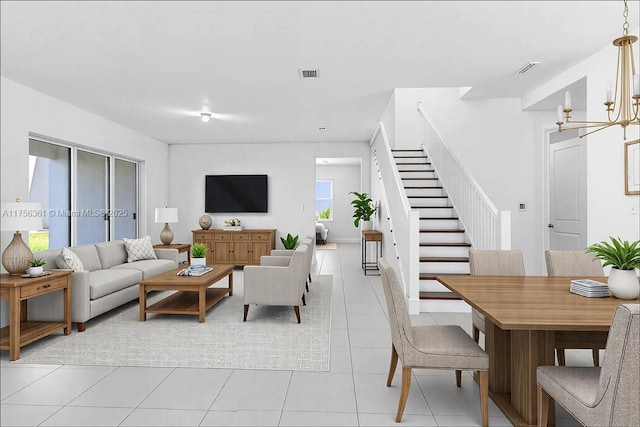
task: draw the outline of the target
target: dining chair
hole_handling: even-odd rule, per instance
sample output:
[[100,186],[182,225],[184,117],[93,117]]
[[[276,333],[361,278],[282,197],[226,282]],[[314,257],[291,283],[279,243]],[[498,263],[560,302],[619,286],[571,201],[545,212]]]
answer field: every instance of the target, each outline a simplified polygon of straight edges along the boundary
[[406,304],[405,295],[395,271],[384,259],[379,259],[379,265],[390,324],[392,344],[391,359],[387,381],[387,388],[391,385],[399,359],[402,366],[402,381],[399,402],[395,422],[401,421],[408,396],[413,368],[455,370],[457,387],[461,387],[461,375],[463,370],[478,371],[482,425],[488,426],[488,379],[489,357],[460,326],[450,325],[412,326]]
[[[575,277],[589,276],[604,277],[604,273],[601,262],[595,258],[593,254],[582,251],[573,251],[545,250],[545,258],[548,276],[564,276]],[[565,366],[565,348],[586,348],[592,350],[592,357],[594,366],[599,366],[599,350],[605,346],[603,340],[606,340],[606,334],[598,334],[578,333],[566,331],[559,331],[556,335],[556,348],[558,360],[558,365]],[[581,342],[580,337],[585,337]]]
[[[469,265],[471,275],[492,275],[521,276],[525,276],[525,270],[522,252],[519,250],[469,250]],[[483,314],[472,308],[472,326],[473,338],[476,343],[479,343],[480,332],[485,333],[485,319]]]
[[541,366],[537,368],[537,377],[538,426],[548,426],[549,408],[553,401],[559,404],[583,425],[588,426],[640,426],[640,337],[640,304],[624,304],[617,307],[606,343],[606,349],[602,367]]

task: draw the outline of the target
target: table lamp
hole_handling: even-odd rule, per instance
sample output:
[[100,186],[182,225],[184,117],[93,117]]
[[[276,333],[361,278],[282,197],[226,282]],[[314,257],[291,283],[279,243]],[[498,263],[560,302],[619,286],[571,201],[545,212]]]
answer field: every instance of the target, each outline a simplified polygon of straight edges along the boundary
[[18,198],[15,202],[10,202],[2,203],[1,208],[0,229],[3,231],[14,231],[13,239],[2,254],[2,265],[9,274],[14,275],[20,275],[25,274],[30,264],[29,263],[33,258],[33,253],[25,243],[20,232],[26,230],[38,230],[43,229],[40,203],[21,203]]
[[169,223],[178,223],[178,209],[165,207],[166,208],[155,208],[155,223],[165,223],[164,227],[161,232],[160,237],[161,242],[166,245],[170,245],[174,237],[173,233],[169,227]]

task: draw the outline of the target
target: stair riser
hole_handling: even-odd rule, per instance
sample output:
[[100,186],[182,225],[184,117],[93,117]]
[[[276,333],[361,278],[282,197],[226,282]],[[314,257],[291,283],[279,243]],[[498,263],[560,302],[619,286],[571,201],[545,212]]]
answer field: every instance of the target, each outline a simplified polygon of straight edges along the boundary
[[436,208],[426,209],[415,208],[419,213],[421,217],[454,217],[454,211],[452,207],[445,207],[443,208]]
[[420,229],[436,230],[440,230],[447,229],[445,230],[455,229],[459,229],[459,221],[456,219],[444,220],[446,219],[420,219]]
[[450,274],[469,274],[469,264],[465,262],[421,262],[419,269],[420,273],[427,273]]
[[464,233],[445,233],[431,232],[429,233],[420,233],[420,243],[465,243],[465,238]]
[[469,251],[469,247],[433,247],[430,246],[426,247],[420,247],[419,252],[419,257],[468,257]]
[[394,157],[401,156],[424,156],[424,152],[420,150],[421,151],[401,150],[392,150],[392,154]]
[[397,167],[400,170],[405,171],[409,170],[414,171],[419,171],[432,170],[431,164],[423,163],[421,164],[398,164]]
[[434,172],[399,172],[400,178],[434,178],[436,177]]
[[412,198],[408,200],[412,208],[427,207],[448,207],[450,202],[449,202],[448,198],[435,198],[431,199],[427,198],[422,199],[420,198]]
[[442,188],[404,188],[408,196],[442,196],[446,195]]
[[446,292],[450,290],[436,280],[419,280],[419,288],[420,292]]
[[430,187],[441,186],[438,179],[434,180],[424,180],[420,179],[416,180],[412,179],[410,180],[403,180],[402,182],[405,187],[410,186]]

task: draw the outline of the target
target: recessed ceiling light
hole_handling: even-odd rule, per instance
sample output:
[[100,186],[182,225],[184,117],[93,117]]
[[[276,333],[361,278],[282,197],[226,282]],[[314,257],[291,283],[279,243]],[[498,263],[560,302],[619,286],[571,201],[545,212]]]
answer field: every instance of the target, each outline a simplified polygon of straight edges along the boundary
[[207,123],[211,120],[212,116],[212,114],[207,112],[204,112],[200,113],[200,114],[202,122]]

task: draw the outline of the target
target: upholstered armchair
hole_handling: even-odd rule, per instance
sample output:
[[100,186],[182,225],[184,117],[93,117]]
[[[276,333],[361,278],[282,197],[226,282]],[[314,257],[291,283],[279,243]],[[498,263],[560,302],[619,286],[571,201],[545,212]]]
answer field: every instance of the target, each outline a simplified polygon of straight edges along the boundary
[[602,367],[581,367],[541,366],[537,368],[538,412],[539,426],[547,426],[549,414],[549,407],[553,400],[564,408],[584,426],[640,426],[640,304],[629,304],[617,306],[606,344],[606,349]]
[[293,306],[298,323],[301,323],[299,305],[302,300],[304,304],[304,286],[306,274],[306,262],[309,249],[308,245],[299,245],[291,256],[261,256],[261,266],[244,266],[244,321],[246,321],[250,304]]
[[[313,258],[315,253],[315,240],[313,235],[309,235],[302,240],[298,245],[306,245],[310,247],[307,253],[307,258],[305,266],[305,270],[307,273],[305,281],[306,281],[305,286],[307,291],[309,291],[308,283],[311,283],[311,270],[313,262]],[[296,249],[285,249],[281,250],[271,250],[271,256],[285,256],[290,257]]]
[[455,370],[457,387],[461,386],[461,370],[478,371],[482,425],[488,426],[488,379],[489,357],[460,326],[450,325],[412,326],[406,305],[404,292],[395,271],[384,259],[380,259],[379,264],[385,298],[387,305],[391,332],[392,346],[391,359],[387,382],[387,387],[391,386],[398,360],[402,366],[402,383],[397,413],[395,421],[400,423],[408,396],[413,368]]

